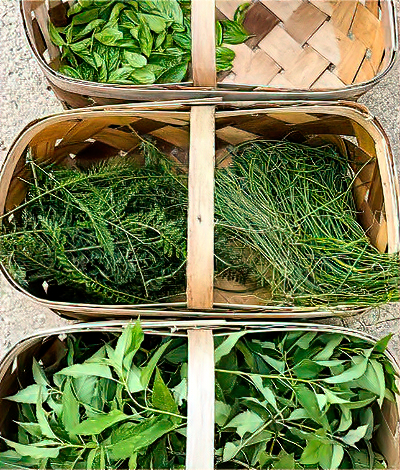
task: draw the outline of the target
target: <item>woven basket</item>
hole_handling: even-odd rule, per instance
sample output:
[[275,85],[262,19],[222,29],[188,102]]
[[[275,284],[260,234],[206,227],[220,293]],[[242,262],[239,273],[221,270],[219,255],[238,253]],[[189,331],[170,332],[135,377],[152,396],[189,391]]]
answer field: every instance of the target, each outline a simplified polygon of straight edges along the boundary
[[322,316],[354,312],[350,307],[283,307],[261,304],[257,296],[233,292],[229,294],[214,287],[214,162],[224,155],[225,146],[256,138],[309,140],[334,143],[340,151],[347,154],[356,162],[363,164],[372,160],[359,174],[354,184],[354,196],[361,223],[371,242],[382,252],[399,252],[399,193],[393,159],[386,136],[376,121],[359,105],[344,106],[320,104],[302,106],[284,105],[266,108],[265,104],[247,103],[246,109],[234,104],[214,106],[192,106],[164,103],[162,111],[157,104],[147,106],[131,105],[72,111],[43,119],[28,126],[13,145],[5,161],[0,177],[0,215],[18,206],[24,200],[26,188],[24,168],[26,149],[30,149],[35,159],[40,162],[68,162],[71,155],[82,162],[91,163],[94,154],[106,158],[134,149],[139,140],[131,134],[130,127],[140,134],[149,134],[157,139],[158,147],[181,164],[186,164],[190,146],[187,281],[187,301],[167,304],[104,306],[50,301],[35,297],[20,286],[2,269],[9,283],[35,301],[59,313],[78,318],[113,317],[140,315],[179,317],[198,316],[225,317],[227,309],[235,312],[236,318],[260,317],[281,318]]
[[65,0],[22,0],[21,7],[25,31],[31,48],[56,95],[69,108],[127,102],[178,99],[190,99],[220,96],[227,100],[310,99],[328,99],[355,98],[369,89],[388,72],[394,62],[398,43],[395,11],[393,0],[254,0],[247,13],[244,25],[252,36],[245,44],[230,46],[236,53],[233,70],[228,74],[215,72],[215,19],[232,18],[236,9],[245,0],[192,0],[192,82],[162,85],[137,86],[102,84],[69,78],[57,73],[60,63],[60,50],[51,43],[48,30],[49,17],[55,25],[65,25],[69,2]]
[[[372,344],[376,343],[376,338],[347,329],[331,326],[309,324],[257,322],[250,324],[239,322],[175,322],[143,323],[142,327],[146,335],[181,336],[188,338],[188,407],[186,459],[186,470],[204,469],[214,469],[214,409],[215,403],[214,354],[213,333],[226,334],[246,329],[248,334],[257,333],[272,335],[290,331],[345,334],[352,337],[360,338]],[[57,363],[63,353],[68,335],[96,335],[96,340],[102,333],[119,333],[125,324],[117,322],[101,322],[103,323],[78,324],[33,335],[24,339],[14,346],[0,362],[0,433],[4,437],[13,439],[14,422],[16,415],[16,405],[1,399],[14,393],[32,383],[31,371],[33,358],[42,362],[46,368]],[[377,418],[381,424],[374,439],[377,447],[386,460],[390,469],[397,470],[400,465],[399,444],[400,402],[395,403],[385,400],[381,411],[377,410]],[[393,355],[387,350],[386,355],[396,372],[400,372],[399,365]]]

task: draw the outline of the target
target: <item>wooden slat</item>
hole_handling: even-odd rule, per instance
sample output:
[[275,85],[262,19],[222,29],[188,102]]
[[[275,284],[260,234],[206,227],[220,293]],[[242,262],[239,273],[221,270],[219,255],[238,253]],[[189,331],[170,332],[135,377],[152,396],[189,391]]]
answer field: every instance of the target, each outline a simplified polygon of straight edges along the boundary
[[214,432],[215,422],[214,418],[215,396],[214,347],[213,335],[211,330],[204,330],[197,329],[188,331],[188,414],[186,457],[186,470],[210,470],[214,469]]
[[214,179],[215,157],[215,106],[194,106],[191,111],[189,167],[189,180],[188,239],[187,272],[187,299],[188,307],[194,309],[210,309],[213,305],[214,248]]
[[193,75],[193,81],[195,86],[204,87],[216,87],[216,68],[215,35],[215,0],[192,0],[191,22],[192,36],[192,53]]
[[310,3],[303,3],[292,15],[285,24],[285,29],[295,40],[301,44],[304,44],[310,37],[314,33],[319,29],[328,17],[320,10]]
[[302,0],[287,0],[283,1],[271,0],[261,0],[262,3],[277,16],[280,20],[284,22],[288,20],[292,15],[302,4]]
[[189,148],[189,132],[187,128],[182,128],[170,126],[165,126],[161,128],[150,133],[152,135],[156,137],[172,144],[177,147],[187,149]]
[[289,70],[285,72],[285,78],[293,84],[297,88],[304,89],[310,87],[327,68],[329,66],[329,62],[319,54],[310,46],[308,46],[303,51],[296,61]]
[[235,75],[233,80],[227,77],[223,82],[226,83],[232,82],[239,84],[266,85],[278,74],[281,68],[277,63],[262,50],[258,49],[254,51],[244,44],[236,45],[230,47],[236,54],[233,64],[233,72]]
[[282,25],[278,25],[257,45],[266,53],[280,66],[284,69],[289,69],[294,62],[302,52],[302,46],[289,35]]

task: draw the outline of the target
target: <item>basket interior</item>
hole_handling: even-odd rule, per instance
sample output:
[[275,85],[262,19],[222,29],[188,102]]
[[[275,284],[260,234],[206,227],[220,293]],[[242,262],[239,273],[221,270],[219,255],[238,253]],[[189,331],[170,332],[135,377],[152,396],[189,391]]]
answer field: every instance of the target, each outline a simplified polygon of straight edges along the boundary
[[[14,351],[9,354],[0,366],[0,435],[11,440],[16,440],[16,426],[14,422],[16,418],[18,410],[16,403],[2,400],[33,383],[32,370],[33,357],[44,366],[49,372],[60,370],[60,363],[64,358],[67,351],[66,342],[67,337],[70,333],[60,331],[58,334],[44,334],[32,340],[23,340]],[[397,439],[399,420],[399,409],[397,404],[385,399],[382,410],[376,409],[376,417],[381,426],[375,437],[375,442],[377,447],[388,462],[388,468],[397,468],[399,456]],[[100,327],[83,325],[82,330],[73,333],[75,337],[85,335],[85,342],[90,342],[90,336],[98,344],[100,335],[109,338],[109,333],[120,332],[122,327],[107,326],[104,322]],[[256,325],[250,326],[247,335],[266,338],[286,331],[299,329],[292,325],[287,325],[284,329],[278,323],[265,329]],[[321,329],[320,334],[328,332],[319,325],[316,325],[312,328],[305,325],[301,327],[302,331],[315,331],[316,328]],[[148,335],[163,335],[162,330],[158,331],[152,328]],[[233,329],[228,326],[227,332],[238,331],[238,326],[234,325]],[[197,423],[187,423],[194,428],[201,426]],[[389,357],[395,370],[397,367],[393,359]],[[216,327],[215,331],[221,334],[222,328]],[[206,402],[203,407],[214,404]],[[185,336],[182,331],[179,336]],[[252,329],[259,332],[253,333]]]
[[[243,44],[231,46],[236,55],[232,72],[221,78],[220,84],[255,85],[274,88],[323,90],[340,89],[353,84],[364,83],[374,78],[388,66],[391,58],[391,47],[387,22],[389,3],[376,0],[369,1],[343,0],[312,0],[308,1],[296,0],[261,0],[253,3],[247,13],[244,23],[245,28],[253,36]],[[217,0],[217,18],[232,18],[236,8],[242,1]]]
[[[264,110],[260,112],[249,113],[241,112],[235,113],[223,112],[217,113],[216,122],[216,152],[217,162],[228,162],[226,147],[257,139],[276,140],[284,140],[316,146],[328,143],[333,144],[341,154],[348,156],[355,174],[359,174],[353,184],[353,194],[358,215],[358,220],[372,244],[381,252],[386,252],[388,248],[388,231],[384,197],[380,170],[378,165],[376,144],[370,134],[359,124],[350,118],[342,115],[331,115],[321,112],[303,112],[292,110]],[[243,285],[231,280],[220,279],[215,285],[214,296],[214,303],[258,305],[265,303],[261,298],[263,294],[263,290],[243,293]]]
[[[68,166],[78,165],[82,167],[87,167],[94,163],[118,156],[127,156],[137,158],[139,163],[141,158],[138,148],[141,142],[140,136],[147,135],[153,140],[158,149],[164,153],[174,162],[181,167],[187,168],[188,164],[189,138],[189,113],[150,112],[137,114],[132,112],[124,114],[98,113],[94,116],[70,117],[48,125],[38,131],[30,141],[26,149],[30,151],[35,161],[41,164],[56,164]],[[30,176],[25,164],[26,158],[25,152],[20,155],[12,177],[6,200],[5,211],[11,210],[18,206],[24,199],[26,194],[26,184],[23,180]]]
[[[232,71],[218,73],[217,80],[221,86],[233,86],[266,87],[275,89],[336,90],[367,82],[386,70],[390,64],[394,50],[390,9],[392,5],[390,1],[372,0],[253,0],[244,20],[244,26],[251,36],[244,44],[228,46],[237,53]],[[65,26],[68,20],[66,15],[69,2],[65,0],[40,0],[33,2],[24,0],[23,7],[27,30],[39,58],[56,71],[60,65],[60,49],[51,43],[48,30],[49,17],[56,26]],[[236,8],[245,2],[241,0],[216,0],[216,16],[217,20],[232,19]]]

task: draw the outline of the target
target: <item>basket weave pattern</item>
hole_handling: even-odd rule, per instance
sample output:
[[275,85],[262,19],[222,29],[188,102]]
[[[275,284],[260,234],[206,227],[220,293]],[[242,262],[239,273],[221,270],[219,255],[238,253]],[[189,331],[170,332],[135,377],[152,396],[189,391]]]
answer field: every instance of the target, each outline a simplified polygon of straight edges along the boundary
[[[289,89],[340,89],[352,84],[361,83],[372,80],[386,65],[384,30],[380,1],[372,0],[364,2],[353,0],[344,1],[336,0],[261,0],[256,2],[249,8],[244,23],[246,30],[253,35],[245,44],[231,46],[236,55],[232,72],[220,80],[223,84],[255,85]],[[241,0],[217,0],[217,19],[232,18],[236,7],[243,3]]]

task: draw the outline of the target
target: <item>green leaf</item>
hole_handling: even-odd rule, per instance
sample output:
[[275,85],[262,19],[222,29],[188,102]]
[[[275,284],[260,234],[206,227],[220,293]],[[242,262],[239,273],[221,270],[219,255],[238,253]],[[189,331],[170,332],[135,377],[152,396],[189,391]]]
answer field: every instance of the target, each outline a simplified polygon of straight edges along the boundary
[[134,69],[130,76],[133,81],[139,84],[153,84],[156,80],[155,74],[154,73],[151,69],[151,65],[138,69]]
[[59,74],[60,73],[69,77],[81,80],[82,78],[79,72],[75,69],[69,66],[65,65],[61,65],[59,70]]
[[139,18],[143,19],[143,20],[151,30],[158,34],[162,33],[166,28],[167,26],[167,20],[157,15],[143,14],[138,14]]
[[75,429],[75,434],[80,435],[97,435],[101,433],[106,429],[110,427],[119,422],[124,421],[130,418],[130,417],[118,409],[115,409],[106,414],[100,414],[94,418],[87,419],[78,424]]
[[111,83],[123,83],[132,82],[132,80],[128,80],[131,76],[135,69],[134,68],[129,66],[130,67],[122,67],[115,70],[110,73],[108,78],[108,82]]
[[128,374],[127,383],[127,387],[130,393],[134,394],[139,392],[145,390],[146,387],[144,387],[141,381],[141,370],[135,366],[133,364]]
[[21,390],[16,394],[12,396],[6,397],[4,399],[20,403],[35,404],[38,402],[39,395],[44,402],[47,398],[48,394],[47,389],[40,385],[35,384],[27,387]]
[[146,24],[142,22],[139,27],[138,34],[138,38],[140,46],[140,48],[143,54],[147,57],[149,57],[152,51],[153,43],[153,37],[151,33],[150,29]]
[[333,449],[332,454],[330,466],[329,465],[329,470],[338,470],[342,462],[344,455],[344,449],[342,446],[338,445],[333,445]]
[[326,383],[336,384],[348,382],[360,378],[364,374],[367,368],[368,362],[368,357],[360,356],[354,356],[352,360],[353,365],[342,373],[334,376],[322,379]]
[[53,431],[49,423],[47,415],[43,408],[42,403],[42,399],[40,395],[39,394],[38,400],[36,404],[36,415],[39,426],[43,435],[52,439],[57,439],[57,437]]
[[342,341],[344,337],[344,335],[337,335],[335,334],[328,342],[323,349],[323,350],[318,353],[313,357],[313,361],[324,361],[329,360],[332,356],[336,348]]
[[240,5],[239,6],[235,12],[234,17],[234,21],[242,25],[246,17],[247,12],[252,3],[248,2]]
[[230,415],[231,411],[231,407],[227,404],[221,401],[216,400],[215,403],[215,422],[220,426],[224,426],[228,419]]
[[315,465],[319,463],[319,449],[323,444],[321,441],[317,440],[309,440],[301,456],[300,461],[302,464],[309,465]]
[[218,47],[222,45],[223,37],[223,31],[222,26],[220,21],[216,21],[216,46]]
[[239,451],[240,449],[240,445],[232,442],[227,442],[224,447],[223,452],[222,461],[225,462],[229,461],[234,458]]
[[99,8],[93,8],[95,9],[90,9],[82,12],[78,14],[73,17],[72,24],[75,26],[89,23],[93,21],[94,20],[98,19],[100,10]]
[[[115,349],[115,359],[120,369],[130,370],[133,358],[143,342],[144,336],[141,325],[140,320],[137,320],[135,325],[129,325],[124,329],[117,342]],[[128,53],[132,56],[137,56],[136,60],[140,57],[146,61],[145,57],[132,53]],[[127,55],[128,54],[125,52],[124,54],[126,59]]]
[[168,412],[178,414],[179,412],[178,408],[172,395],[170,391],[163,380],[158,368],[156,368],[156,372],[153,387],[152,402],[154,407],[157,409]]
[[393,333],[391,333],[386,336],[382,338],[375,344],[374,349],[375,352],[383,353],[386,351],[388,344],[393,336]]
[[123,39],[123,33],[117,29],[115,28],[106,28],[101,31],[95,34],[94,37],[101,43],[108,46],[118,46],[120,41]]
[[278,455],[278,460],[273,464],[272,468],[275,470],[291,470],[296,468],[295,463],[294,454],[288,454],[283,451]]
[[223,43],[228,44],[240,44],[246,41],[250,37],[242,25],[234,21],[229,20],[221,21],[223,32]]
[[178,83],[182,82],[185,78],[187,74],[188,66],[188,62],[186,61],[181,62],[181,63],[170,68],[165,72],[158,77],[158,83]]
[[33,377],[36,384],[41,385],[46,388],[49,384],[49,383],[45,374],[42,368],[36,360],[37,359],[33,358],[32,369]]
[[60,47],[66,45],[66,43],[56,28],[52,23],[53,22],[49,22],[48,28],[49,26],[49,32],[50,38],[53,44]]
[[315,392],[303,385],[298,385],[294,387],[296,397],[303,408],[308,412],[310,419],[323,426],[324,429],[329,430],[330,428],[328,420],[325,414],[322,413],[320,409],[317,397]]
[[318,377],[320,372],[323,368],[322,366],[309,359],[304,359],[298,364],[293,367],[293,371],[296,377],[303,379],[313,379]]
[[156,350],[146,366],[142,369],[141,376],[141,382],[144,387],[147,388],[150,381],[151,377],[158,362],[172,341],[167,341],[159,346],[157,350]]
[[71,366],[65,368],[55,374],[55,375],[59,375],[70,376],[76,378],[81,377],[92,376],[103,377],[108,379],[112,379],[112,374],[109,366],[101,364],[90,363],[86,363],[80,364],[75,364]]
[[130,428],[130,437],[118,441],[108,446],[107,451],[110,457],[115,460],[131,458],[130,456],[142,449],[146,448],[164,435],[173,430],[177,426],[169,418],[159,416],[155,418],[148,418],[136,425],[132,425]]
[[382,406],[385,396],[386,385],[385,376],[384,370],[382,364],[381,364],[376,360],[371,358],[370,363],[370,364],[375,372],[378,386],[379,393],[378,394],[379,396],[378,403],[380,407]]
[[146,66],[147,63],[147,59],[143,55],[127,51],[124,51],[124,57],[127,63],[132,67],[136,68],[140,68]]
[[341,439],[344,443],[348,445],[353,446],[363,438],[364,438],[368,430],[368,425],[363,425],[351,430],[343,437]]
[[264,420],[257,414],[253,412],[248,410],[237,415],[223,427],[226,429],[229,428],[235,428],[238,435],[242,438],[247,433],[252,433],[262,426],[264,424]]
[[261,356],[267,364],[268,364],[281,374],[283,374],[285,370],[285,362],[273,358],[267,355],[261,355]]
[[232,67],[232,61],[234,60],[235,56],[235,52],[230,49],[226,47],[217,47],[216,50],[216,68],[217,72],[224,71],[229,71]]
[[233,333],[228,335],[226,339],[215,349],[214,356],[215,364],[219,364],[218,363],[221,359],[223,357],[229,354],[235,346],[238,341],[241,337],[247,333],[246,331],[240,331],[242,332]]
[[19,444],[4,438],[1,438],[6,442],[8,446],[12,448],[22,456],[30,457],[36,459],[57,458],[59,454],[61,447],[39,447],[36,445],[31,444],[27,445]]
[[66,431],[70,434],[76,434],[75,430],[80,421],[79,404],[73,392],[71,381],[72,380],[68,378],[62,394],[62,422],[64,426]]
[[276,411],[280,411],[279,410],[274,393],[271,388],[268,387],[263,384],[263,379],[259,376],[254,375],[249,377],[250,379],[256,387],[261,393],[269,404],[271,404]]

